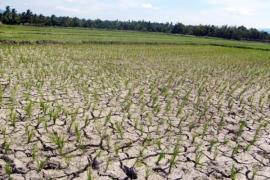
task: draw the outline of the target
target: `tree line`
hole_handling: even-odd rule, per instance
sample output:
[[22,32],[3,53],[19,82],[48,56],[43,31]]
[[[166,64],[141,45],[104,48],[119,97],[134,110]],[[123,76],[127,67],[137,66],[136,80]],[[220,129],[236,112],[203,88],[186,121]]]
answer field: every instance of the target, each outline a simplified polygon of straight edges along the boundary
[[54,15],[49,16],[45,16],[41,14],[36,14],[29,10],[21,13],[17,13],[16,9],[11,9],[10,6],[7,6],[4,12],[0,13],[0,21],[5,24],[15,25],[22,24],[27,25],[25,24],[40,26],[50,26],[73,27],[95,28],[100,29],[125,30],[139,31],[168,33],[177,34],[181,34],[199,36],[203,36],[216,37],[228,39],[241,40],[270,41],[270,35],[266,32],[260,31],[254,28],[247,28],[243,26],[235,27],[237,26],[229,26],[225,25],[220,27],[221,26],[207,25],[185,25],[181,23],[159,23],[147,21],[120,21],[116,20],[114,21],[95,19],[97,20],[85,19],[80,19],[76,17],[68,17],[66,16],[58,17]]

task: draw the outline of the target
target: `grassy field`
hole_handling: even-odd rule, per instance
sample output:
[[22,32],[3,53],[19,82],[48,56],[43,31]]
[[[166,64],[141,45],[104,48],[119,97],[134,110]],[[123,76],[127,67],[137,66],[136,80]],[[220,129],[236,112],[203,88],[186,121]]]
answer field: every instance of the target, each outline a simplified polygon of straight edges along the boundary
[[[126,179],[195,179],[270,179],[269,153],[270,149],[270,70],[270,53],[262,50],[212,46],[206,43],[234,44],[256,48],[269,48],[266,44],[241,42],[146,33],[87,30],[82,29],[36,28],[17,26],[1,26],[0,39],[23,41],[49,40],[71,42],[64,44],[0,44],[0,178],[27,179],[33,178],[40,179]],[[94,41],[121,41],[132,42],[129,44],[81,44],[81,40]],[[133,44],[132,41],[149,42],[158,42],[158,45],[150,44]],[[188,41],[198,45],[188,45]]]
[[195,37],[191,36],[176,35],[159,33],[134,32],[126,31],[120,31],[98,30],[89,29],[81,28],[54,28],[42,27],[20,26],[12,26],[2,25],[0,28],[0,40],[30,41],[32,42],[42,40],[62,42],[71,43],[79,43],[83,42],[94,43],[130,43],[162,44],[191,45],[207,45],[222,46],[244,48],[249,48],[266,50],[270,50],[270,44],[268,43],[249,42],[241,41],[226,40],[218,38]]

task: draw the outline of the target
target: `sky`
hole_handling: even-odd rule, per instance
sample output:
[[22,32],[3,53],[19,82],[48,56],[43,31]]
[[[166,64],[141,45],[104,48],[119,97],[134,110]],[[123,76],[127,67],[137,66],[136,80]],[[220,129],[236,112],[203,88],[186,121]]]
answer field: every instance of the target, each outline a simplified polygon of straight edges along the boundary
[[34,12],[39,14],[50,15],[54,14],[58,16],[67,16],[91,19],[125,20],[144,20],[158,22],[172,22],[174,23],[181,22],[185,24],[199,25],[197,24],[230,25],[234,25],[238,26],[243,25],[247,27],[264,28],[270,28],[270,0],[48,0],[44,1],[38,0],[0,0],[0,9],[4,9],[8,5],[16,9],[20,12],[30,9]]

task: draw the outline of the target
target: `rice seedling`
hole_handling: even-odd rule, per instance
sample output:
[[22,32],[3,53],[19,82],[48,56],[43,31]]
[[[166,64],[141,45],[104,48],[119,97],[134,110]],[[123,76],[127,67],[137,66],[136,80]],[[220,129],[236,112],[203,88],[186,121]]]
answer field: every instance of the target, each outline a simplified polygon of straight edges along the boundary
[[13,128],[16,128],[17,118],[18,120],[17,115],[14,109],[11,109],[10,112],[9,116],[11,125]]
[[36,144],[35,143],[32,147],[31,152],[32,157],[34,161],[37,159],[38,153],[38,149]]
[[50,137],[50,139],[52,142],[53,143],[56,145],[59,153],[61,155],[63,154],[63,150],[65,145],[65,142],[64,137],[55,132],[51,133],[49,137]]
[[258,168],[253,168],[252,173],[251,179],[254,180],[255,180],[258,172]]
[[210,144],[208,150],[211,154],[212,151],[214,146],[220,142],[216,139],[214,139],[210,141]]
[[240,136],[242,136],[243,132],[244,134],[244,129],[246,126],[246,122],[244,121],[240,121],[240,124],[237,132],[236,133],[236,139],[235,137],[236,141],[237,141]]
[[145,179],[148,180],[151,175],[151,170],[150,169],[146,167],[145,174]]
[[29,125],[28,124],[25,128],[25,130],[27,137],[27,143],[30,143],[32,140],[34,135],[34,131],[32,127]]
[[180,152],[180,146],[179,142],[177,142],[173,150],[173,152],[170,160],[169,161],[169,172],[171,172],[172,168],[172,167],[176,165],[177,158]]
[[93,180],[92,171],[92,169],[90,168],[88,168],[87,173],[87,180]]
[[203,156],[203,155],[202,151],[196,151],[195,158],[194,163],[195,161],[195,167],[199,166],[197,165],[201,166],[202,164],[201,160]]
[[1,88],[0,89],[0,106],[1,104],[2,106],[4,93]]
[[235,166],[234,164],[231,168],[230,174],[230,178],[233,180],[236,180],[237,178],[238,171]]
[[78,142],[81,142],[81,138],[82,136],[78,123],[75,123],[74,125],[74,129],[77,143]]
[[37,166],[37,172],[40,172],[43,168],[44,170],[45,165],[46,166],[48,159],[42,159],[44,160],[40,159],[38,159],[36,160]]
[[165,154],[162,150],[162,152],[160,152],[158,158],[156,162],[157,165],[159,165],[160,161],[161,161],[165,158]]
[[3,142],[1,146],[2,146],[3,152],[4,154],[8,154],[11,150],[11,144],[10,140],[6,137],[5,136]]
[[6,163],[4,168],[5,170],[5,174],[7,175],[9,180],[13,179],[11,178],[12,170],[12,166],[8,163]]
[[26,104],[24,111],[25,109],[26,116],[30,118],[32,114],[33,110],[33,102],[31,101],[29,101],[27,105]]

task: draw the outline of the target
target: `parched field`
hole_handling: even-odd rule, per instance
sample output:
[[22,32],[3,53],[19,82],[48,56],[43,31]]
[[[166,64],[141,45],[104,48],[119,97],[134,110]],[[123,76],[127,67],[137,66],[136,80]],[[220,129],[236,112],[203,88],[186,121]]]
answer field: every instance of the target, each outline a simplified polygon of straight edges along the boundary
[[0,179],[10,177],[14,179],[143,179],[155,180],[164,179],[270,179],[270,59],[269,51],[199,45],[176,45],[160,44],[156,45],[130,44],[77,44],[15,45],[0,45]]

